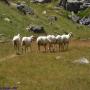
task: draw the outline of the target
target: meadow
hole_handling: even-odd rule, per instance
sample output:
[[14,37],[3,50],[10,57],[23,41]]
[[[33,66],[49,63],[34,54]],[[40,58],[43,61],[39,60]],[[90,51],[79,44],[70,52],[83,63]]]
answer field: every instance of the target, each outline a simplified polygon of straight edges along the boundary
[[[38,15],[38,18],[35,17],[37,16],[28,15],[26,16],[24,15],[16,9],[8,6],[5,4],[1,2],[0,3],[0,16],[7,17],[9,17],[12,21],[12,23],[5,22],[2,17],[1,19],[0,17],[0,34],[4,34],[4,37],[2,37],[2,40],[10,40],[10,42],[0,43],[0,88],[3,87],[17,87],[17,90],[90,90],[90,74],[89,70],[90,68],[90,64],[87,64],[73,63],[74,60],[77,60],[84,57],[85,58],[87,58],[90,62],[90,40],[84,41],[78,39],[85,39],[90,38],[90,27],[86,26],[82,26],[73,22],[67,18],[67,14],[68,12],[62,9],[57,10],[53,9],[54,5],[58,2],[54,0],[51,4],[47,4],[41,5],[43,4],[31,4],[30,2],[30,7],[32,7],[37,15]],[[61,34],[65,31],[69,32],[73,32],[74,36],[73,38],[77,39],[76,41],[72,40],[70,43],[69,50],[64,52],[58,52],[58,49],[56,52],[52,53],[51,53],[47,51],[46,53],[42,52],[39,52],[37,49],[37,44],[35,43],[33,43],[32,47],[32,51],[33,52],[29,51],[25,54],[17,55],[16,54],[11,41],[14,35],[18,34],[16,33],[21,33],[22,36],[28,36],[32,34],[33,33],[29,33],[24,29],[30,24],[41,25],[45,26],[45,30],[49,33],[47,34],[57,34],[54,32],[58,32]],[[48,15],[55,15],[59,18],[58,19],[52,26],[50,25],[48,19],[47,21],[47,16],[43,15],[42,16],[42,12],[47,9]]]

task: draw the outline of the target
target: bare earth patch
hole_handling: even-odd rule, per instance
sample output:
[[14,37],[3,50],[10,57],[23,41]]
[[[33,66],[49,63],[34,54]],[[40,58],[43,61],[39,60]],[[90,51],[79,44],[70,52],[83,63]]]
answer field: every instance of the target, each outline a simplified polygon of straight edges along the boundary
[[84,47],[90,47],[90,40],[72,40],[70,43],[71,46],[75,46]]

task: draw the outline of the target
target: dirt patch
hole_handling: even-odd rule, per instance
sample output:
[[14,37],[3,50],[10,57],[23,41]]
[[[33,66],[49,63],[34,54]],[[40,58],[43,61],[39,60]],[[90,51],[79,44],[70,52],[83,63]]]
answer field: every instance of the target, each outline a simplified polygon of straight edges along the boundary
[[84,47],[90,47],[90,40],[72,40],[70,43],[71,46],[75,46]]

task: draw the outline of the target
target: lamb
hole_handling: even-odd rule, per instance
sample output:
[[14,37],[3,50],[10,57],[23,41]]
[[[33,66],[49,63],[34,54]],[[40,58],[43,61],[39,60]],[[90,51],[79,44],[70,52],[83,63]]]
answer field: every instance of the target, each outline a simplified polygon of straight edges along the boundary
[[14,36],[12,41],[13,43],[13,45],[16,50],[16,54],[19,54],[20,45],[21,41],[21,37],[19,33],[18,35],[16,35]]
[[44,46],[45,51],[46,53],[46,47],[48,42],[47,37],[48,36],[39,36],[37,39],[38,49],[40,52],[40,46]]
[[29,37],[23,37],[22,40],[21,44],[22,48],[22,53],[24,49],[25,50],[25,54],[28,49],[29,46],[31,50],[31,44],[35,37],[33,35]]

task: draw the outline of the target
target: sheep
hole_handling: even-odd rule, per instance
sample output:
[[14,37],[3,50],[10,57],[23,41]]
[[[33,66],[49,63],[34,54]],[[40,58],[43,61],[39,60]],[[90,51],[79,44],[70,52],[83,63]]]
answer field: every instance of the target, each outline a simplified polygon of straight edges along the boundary
[[55,49],[56,39],[57,38],[53,35],[47,35],[47,39],[49,44],[49,49],[51,53],[52,49],[51,51],[52,48],[54,52]]
[[48,36],[39,36],[37,39],[38,49],[40,52],[40,46],[44,46],[45,51],[46,53],[46,47],[48,42],[47,37]]
[[29,46],[31,50],[31,44],[35,37],[33,35],[29,37],[23,37],[22,40],[21,44],[22,48],[22,53],[24,49],[25,50],[25,54],[28,49]]
[[72,32],[68,33],[67,35],[63,34],[61,37],[63,41],[63,44],[64,48],[62,48],[67,50],[69,45],[69,43],[71,36],[73,36]]
[[62,35],[57,35],[56,38],[56,44],[58,44],[59,50],[60,52],[63,48],[63,42]]
[[12,41],[13,43],[13,45],[16,50],[16,54],[19,54],[20,45],[21,41],[21,37],[19,33],[18,35],[16,35],[14,36]]

